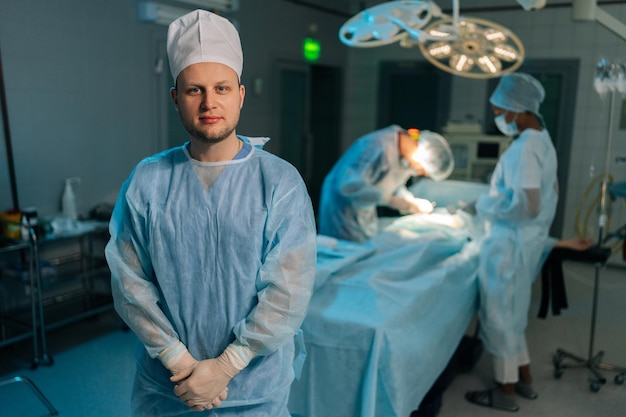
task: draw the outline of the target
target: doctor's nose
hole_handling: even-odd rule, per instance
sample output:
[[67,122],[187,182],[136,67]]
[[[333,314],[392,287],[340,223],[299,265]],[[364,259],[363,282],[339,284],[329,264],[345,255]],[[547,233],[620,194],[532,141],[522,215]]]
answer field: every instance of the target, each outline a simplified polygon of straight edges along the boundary
[[202,109],[209,109],[213,107],[214,107],[215,97],[209,93],[204,93],[202,97],[201,106]]

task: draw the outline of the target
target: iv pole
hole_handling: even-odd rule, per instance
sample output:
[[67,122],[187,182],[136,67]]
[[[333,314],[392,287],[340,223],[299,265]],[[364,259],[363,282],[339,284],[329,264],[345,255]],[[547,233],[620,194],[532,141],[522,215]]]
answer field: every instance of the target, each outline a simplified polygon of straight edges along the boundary
[[598,246],[603,242],[605,229],[608,223],[607,202],[607,187],[609,180],[610,173],[609,170],[611,149],[612,147],[612,128],[614,121],[615,95],[614,89],[611,89],[610,93],[609,116],[607,138],[607,145],[605,159],[605,167],[603,179],[601,187],[600,214],[599,219],[598,242]]
[[[598,245],[601,245],[604,240],[604,236],[608,221],[607,204],[607,189],[610,175],[609,168],[613,137],[612,132],[615,103],[615,90],[611,89],[610,95],[609,118],[608,135],[605,162],[605,171],[601,189],[600,212],[598,236]],[[589,360],[592,361],[594,335],[596,316],[596,310],[598,298],[599,273],[600,265],[596,263],[596,276],[594,282],[593,310],[589,352]],[[594,359],[595,366],[602,369],[620,372],[615,378],[616,384],[622,384],[625,378],[626,368],[601,362],[604,352],[600,351]]]
[[[599,272],[604,263],[596,262],[595,271],[591,325],[588,358],[584,359],[560,349],[553,355],[554,375],[558,379],[562,374],[564,368],[580,366],[589,368],[597,379],[589,379],[591,392],[597,392],[607,380],[599,374],[598,369],[610,370],[618,372],[614,380],[616,384],[623,384],[626,378],[626,368],[601,362],[605,353],[601,350],[594,356],[594,344],[599,285]],[[572,0],[572,20],[577,21],[594,21],[605,27],[622,39],[626,41],[626,25],[599,7],[596,0]],[[612,132],[615,101],[615,88],[610,88],[610,95],[609,118],[605,167],[601,190],[599,225],[597,246],[601,247],[608,221],[607,206],[607,190],[609,178],[609,168],[612,140]],[[567,357],[574,360],[577,364],[565,365],[561,362]]]
[[[587,359],[578,356],[559,348],[554,355],[553,360],[555,369],[554,374],[555,378],[560,378],[564,368],[581,367],[587,367],[594,375],[596,379],[589,378],[590,388],[591,392],[598,392],[601,386],[606,383],[606,379],[597,370],[601,369],[619,372],[614,378],[615,384],[622,384],[626,377],[626,368],[602,362],[604,355],[604,351],[600,351],[594,355],[594,344],[599,290],[600,270],[604,265],[604,262],[595,262],[595,270],[591,320],[589,342],[589,347]],[[610,89],[610,96],[609,113],[605,167],[601,188],[600,212],[599,219],[598,238],[597,247],[601,247],[608,221],[607,198],[607,188],[610,176],[609,168],[612,143],[612,129],[614,121],[615,95],[614,89]],[[574,360],[575,364],[563,364],[562,361],[566,358]]]

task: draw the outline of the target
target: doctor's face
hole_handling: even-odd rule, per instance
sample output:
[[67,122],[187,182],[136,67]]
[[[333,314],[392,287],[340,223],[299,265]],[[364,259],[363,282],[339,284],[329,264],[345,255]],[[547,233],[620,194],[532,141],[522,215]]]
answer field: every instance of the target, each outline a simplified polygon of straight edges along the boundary
[[492,105],[491,107],[495,118],[501,115],[504,115],[505,120],[508,124],[514,121],[516,113],[497,107]]
[[415,176],[426,176],[426,173],[424,169],[417,159],[417,153],[419,146],[419,142],[413,138],[407,135],[400,131],[399,136],[399,151],[402,158],[406,160],[409,165],[415,172]]
[[189,66],[180,73],[177,80],[177,88],[171,90],[171,96],[180,114],[181,121],[186,129],[193,138],[203,143],[216,143],[235,135],[235,130],[239,120],[240,112],[244,100],[245,90],[239,83],[237,75],[234,70],[227,66],[219,63],[197,63]]

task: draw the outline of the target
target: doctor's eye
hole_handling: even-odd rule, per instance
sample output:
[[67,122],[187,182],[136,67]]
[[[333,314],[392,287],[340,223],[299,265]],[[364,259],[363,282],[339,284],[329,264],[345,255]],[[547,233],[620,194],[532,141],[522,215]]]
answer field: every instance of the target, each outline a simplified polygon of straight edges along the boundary
[[230,91],[230,89],[228,86],[220,85],[222,86],[218,86],[215,88],[216,92],[220,94],[224,94]]

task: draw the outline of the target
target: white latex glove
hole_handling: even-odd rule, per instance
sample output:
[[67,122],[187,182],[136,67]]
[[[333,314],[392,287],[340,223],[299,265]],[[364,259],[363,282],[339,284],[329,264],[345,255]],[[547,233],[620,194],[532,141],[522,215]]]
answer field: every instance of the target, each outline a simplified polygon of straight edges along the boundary
[[429,201],[425,199],[422,199],[409,196],[404,197],[394,196],[389,197],[389,205],[397,210],[402,214],[430,213],[434,210],[434,205]]
[[419,198],[414,198],[413,204],[418,207],[418,212],[425,213],[431,213],[434,209],[434,204],[428,200]]
[[227,348],[218,358],[199,361],[195,361],[194,365],[177,371],[170,379],[173,382],[177,383],[174,389],[175,394],[193,410],[198,411],[206,410],[220,405],[222,400],[226,399],[227,395],[227,386],[230,381],[240,370],[233,364],[237,362],[238,358],[233,358],[234,353]]
[[175,376],[181,373],[185,373],[189,370],[193,368],[198,362],[186,349],[184,352],[173,358],[167,361],[164,365],[169,369],[173,376]]
[[397,210],[402,214],[407,214],[411,212],[412,205],[408,199],[403,197],[395,196],[390,196],[388,202],[389,206]]

